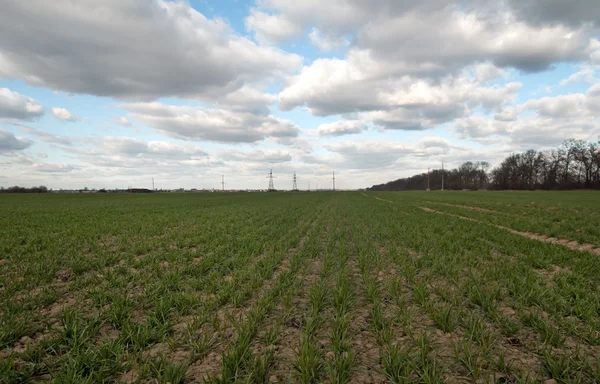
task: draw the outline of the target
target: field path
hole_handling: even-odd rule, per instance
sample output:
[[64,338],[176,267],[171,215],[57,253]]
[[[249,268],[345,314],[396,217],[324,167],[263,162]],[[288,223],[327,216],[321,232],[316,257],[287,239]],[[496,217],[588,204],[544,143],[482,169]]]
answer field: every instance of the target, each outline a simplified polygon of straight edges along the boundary
[[449,216],[490,226],[505,230],[511,233],[525,237],[534,240],[562,246],[575,251],[588,252],[600,256],[600,247],[593,244],[581,244],[575,241],[550,237],[545,235],[528,232],[519,231],[505,226],[498,225],[483,221],[455,214],[436,210],[427,207],[419,206],[417,207],[426,212]]

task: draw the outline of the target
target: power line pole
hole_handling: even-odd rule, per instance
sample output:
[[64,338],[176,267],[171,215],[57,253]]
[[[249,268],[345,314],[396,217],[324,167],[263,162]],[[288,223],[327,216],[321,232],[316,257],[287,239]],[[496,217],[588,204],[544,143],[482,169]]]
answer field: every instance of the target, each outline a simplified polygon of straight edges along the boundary
[[332,179],[333,183],[333,191],[335,191],[335,171],[333,171],[333,175]]
[[444,164],[442,160],[442,182],[441,189],[443,192],[444,188]]
[[427,191],[430,191],[430,169],[428,166],[427,182]]
[[274,188],[273,178],[274,178],[272,174],[272,169],[271,169],[267,178],[269,178],[269,184],[268,191],[272,191],[276,190]]
[[152,181],[153,191],[155,191],[155,187],[154,178],[152,178]]
[[222,175],[222,191],[224,191],[224,175]]
[[310,191],[310,179],[308,182],[308,191]]
[[296,172],[294,172],[293,177],[293,186],[292,190],[294,191],[298,191],[297,183]]

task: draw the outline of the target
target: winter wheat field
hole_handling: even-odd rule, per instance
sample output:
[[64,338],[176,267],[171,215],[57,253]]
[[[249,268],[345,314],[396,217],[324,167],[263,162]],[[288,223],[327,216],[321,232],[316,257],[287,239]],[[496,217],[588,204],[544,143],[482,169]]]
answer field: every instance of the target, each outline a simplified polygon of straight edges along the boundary
[[9,195],[0,197],[0,382],[119,383],[198,383],[203,382],[392,383],[591,383],[600,381],[600,194],[591,192],[434,192],[241,193],[120,195]]

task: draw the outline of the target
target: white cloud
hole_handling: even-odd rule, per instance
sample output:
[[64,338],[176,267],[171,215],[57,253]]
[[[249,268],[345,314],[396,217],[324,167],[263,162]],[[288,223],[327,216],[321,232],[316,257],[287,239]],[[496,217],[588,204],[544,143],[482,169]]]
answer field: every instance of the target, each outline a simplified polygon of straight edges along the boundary
[[21,125],[21,130],[27,134],[35,136],[42,141],[50,143],[60,144],[62,145],[71,146],[72,142],[69,138],[62,136],[57,136],[44,131]]
[[124,127],[131,127],[133,126],[132,122],[127,119],[127,117],[121,116],[117,117],[115,117],[115,122],[120,125]]
[[27,121],[38,120],[44,113],[44,107],[31,98],[10,90],[7,88],[0,88],[0,119],[6,119]]
[[[364,122],[370,121],[377,125],[387,129],[416,130],[428,129],[468,114],[470,110],[480,106],[487,110],[499,110],[513,101],[522,84],[514,82],[486,87],[480,84],[481,74],[477,71],[479,66],[468,68],[458,76],[449,76],[439,80],[423,79],[416,77],[406,76],[393,80],[383,74],[374,61],[361,61],[363,57],[357,57],[358,64],[349,67],[347,62],[335,59],[322,60],[305,69],[290,81],[287,86],[280,94],[280,106],[284,109],[290,109],[297,106],[307,106],[310,112],[316,115],[329,115],[359,112],[359,119]],[[370,68],[362,74],[358,68]],[[485,75],[485,82],[489,81],[491,76]],[[361,65],[372,62],[373,66]],[[495,71],[496,75],[500,75],[502,71]]]
[[583,65],[585,66],[581,66],[579,71],[570,75],[568,78],[562,80],[559,84],[563,86],[576,83],[593,83],[598,80],[595,76],[596,68],[592,66],[588,65]]
[[514,107],[508,107],[492,118],[479,115],[473,115],[457,119],[454,125],[454,129],[463,138],[475,140],[484,143],[490,143],[489,138],[508,139],[515,148],[521,149],[532,146],[539,148],[556,145],[568,138],[595,140],[600,133],[600,123],[597,118],[600,111],[600,86],[594,85],[585,93],[570,94],[529,100]]
[[78,119],[74,116],[73,116],[71,112],[64,108],[54,107],[51,110],[53,115],[60,120],[72,122],[76,121]]
[[293,23],[281,15],[273,15],[262,12],[256,9],[251,9],[250,14],[245,20],[245,24],[247,29],[255,34],[257,41],[264,43],[273,43],[278,44],[289,40],[302,34],[303,30],[302,26]]
[[219,156],[221,158],[228,161],[232,161],[250,163],[248,162],[265,163],[282,163],[291,161],[292,158],[289,152],[280,150],[265,150],[267,151],[259,150],[248,151],[231,150],[227,151],[222,151]]
[[344,120],[340,120],[332,123],[321,124],[317,129],[318,134],[321,136],[339,136],[351,134],[356,134],[369,129],[364,123],[360,121]]
[[220,142],[243,143],[249,143],[259,141],[269,137],[278,138],[297,137],[299,130],[292,122],[280,119],[270,115],[260,115],[249,112],[182,106],[170,106],[158,103],[136,103],[120,105],[127,110],[134,119],[167,135],[185,140],[204,140]]
[[72,172],[79,169],[79,168],[75,166],[70,164],[60,163],[36,163],[29,166],[29,171],[36,173],[65,173]]
[[313,28],[309,35],[308,35],[310,42],[322,51],[327,52],[339,47],[349,46],[350,42],[344,37],[339,37],[331,38],[323,35],[317,28]]
[[460,153],[468,149],[454,145],[447,140],[437,137],[426,137],[413,143],[393,141],[391,140],[364,140],[356,141],[346,140],[334,143],[327,146],[330,151],[340,156],[336,163],[337,167],[352,169],[364,169],[383,168],[403,163],[407,161],[414,161],[414,159],[425,158],[429,161],[436,159],[441,159],[442,156],[449,156],[455,153]]
[[198,98],[208,95],[224,95],[242,87],[247,82],[264,81],[295,70],[301,63],[301,57],[274,48],[259,46],[247,38],[236,35],[223,20],[207,18],[184,2],[135,0],[81,1],[60,0],[54,1],[34,0],[24,3],[18,0],[3,1],[0,17],[0,76],[19,78],[30,84],[67,92],[88,94],[134,100],[148,100],[171,96]]
[[0,129],[0,154],[5,153],[11,153],[17,151],[21,151],[31,146],[33,142],[22,137],[15,136],[14,134],[6,130]]
[[201,147],[188,145],[185,146],[162,141],[147,141],[140,139],[125,137],[103,137],[99,145],[109,153],[138,157],[166,158],[171,159],[193,159],[207,156],[207,154]]

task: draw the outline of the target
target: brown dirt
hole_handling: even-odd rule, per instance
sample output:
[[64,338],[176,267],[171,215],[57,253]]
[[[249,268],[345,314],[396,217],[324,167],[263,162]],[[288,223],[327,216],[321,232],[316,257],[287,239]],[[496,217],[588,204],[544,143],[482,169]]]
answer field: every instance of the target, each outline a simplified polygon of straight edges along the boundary
[[[353,336],[350,342],[356,361],[355,372],[351,382],[360,383],[384,383],[388,381],[383,373],[383,369],[380,362],[380,349],[376,339],[371,330],[369,322],[370,312],[371,305],[368,304],[363,290],[358,287],[355,291],[357,293],[354,313],[353,311],[354,318],[350,327],[350,331]],[[348,250],[350,258],[348,264],[350,277],[350,281],[357,285],[361,278],[357,262],[358,254],[348,224],[346,228],[347,236]],[[383,273],[381,273],[380,277],[383,279]]]
[[134,370],[130,370],[124,374],[119,377],[118,381],[122,383],[131,384],[137,381],[138,379],[138,375],[136,371]]
[[551,279],[557,274],[570,271],[569,270],[569,269],[555,265],[549,270],[538,270],[538,273],[543,276]]
[[366,193],[362,193],[361,191],[361,194],[367,197],[369,197]]
[[377,197],[375,197],[375,199],[386,202],[394,204],[393,203],[393,201],[388,200]]
[[73,297],[67,297],[60,300],[51,305],[41,309],[40,312],[43,316],[55,317],[67,308],[72,306],[78,302],[78,298],[71,296]]
[[118,250],[118,246],[120,238],[117,236],[109,235],[105,235],[98,241],[98,245],[99,245],[106,250],[110,251],[111,252],[115,252]]
[[473,206],[462,205],[445,203],[428,201],[424,201],[427,203],[439,205],[441,205],[453,207],[462,208],[475,211],[490,213],[505,214],[505,212],[502,212],[494,210],[479,207]]
[[[215,335],[221,339],[206,356],[192,363],[187,369],[186,378],[186,383],[202,383],[209,375],[216,375],[217,377],[222,365],[222,355],[228,345],[228,341],[233,340],[234,336],[234,324],[230,321],[226,322],[223,329],[216,332]],[[223,308],[218,311],[217,316],[223,320],[231,320],[242,321],[246,314],[253,308],[256,303],[278,280],[280,275],[290,269],[290,259],[297,250],[302,248],[308,236],[311,225],[305,232],[304,236],[301,238],[296,247],[290,248],[273,274],[253,296],[245,305],[244,308]]]
[[69,268],[70,269],[66,269],[57,271],[55,275],[57,282],[67,283],[73,276],[73,271]]
[[315,259],[310,264],[307,269],[306,275],[302,277],[302,285],[298,293],[293,300],[293,313],[287,321],[286,326],[282,331],[277,341],[273,347],[275,354],[274,373],[271,378],[276,382],[284,382],[289,374],[293,369],[293,363],[296,356],[296,352],[300,346],[300,341],[301,331],[300,329],[302,313],[307,310],[308,302],[308,293],[310,289],[318,280],[323,264],[321,259],[322,255]]

